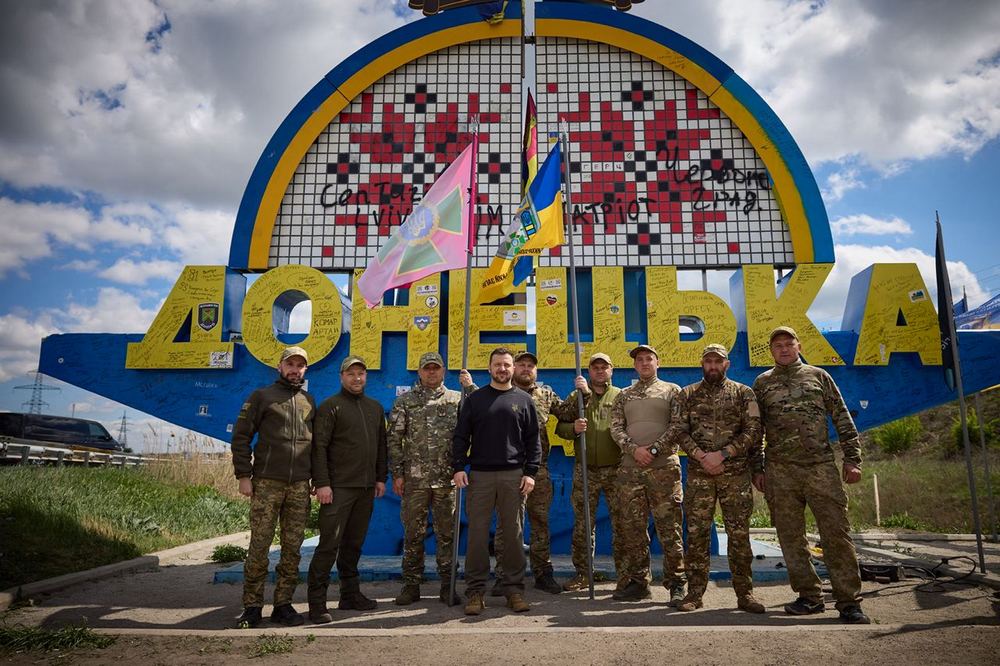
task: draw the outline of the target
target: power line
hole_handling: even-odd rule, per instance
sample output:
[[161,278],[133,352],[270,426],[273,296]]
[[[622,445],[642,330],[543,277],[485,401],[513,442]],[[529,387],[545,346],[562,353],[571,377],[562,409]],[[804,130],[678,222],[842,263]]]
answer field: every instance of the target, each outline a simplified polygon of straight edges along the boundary
[[[43,375],[38,370],[33,371],[34,377],[34,382],[29,385],[22,385],[13,387],[13,390],[31,390],[31,395],[30,399],[22,404],[22,407],[27,407],[28,413],[35,414],[42,414],[42,407],[50,407],[49,403],[45,402],[42,397],[44,391],[61,391],[61,388],[43,384]],[[27,374],[31,375],[32,371]]]

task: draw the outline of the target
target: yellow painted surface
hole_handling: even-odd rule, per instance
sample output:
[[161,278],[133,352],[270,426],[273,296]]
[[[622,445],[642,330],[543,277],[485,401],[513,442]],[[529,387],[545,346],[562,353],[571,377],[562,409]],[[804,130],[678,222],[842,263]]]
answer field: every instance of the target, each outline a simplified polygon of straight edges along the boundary
[[[913,264],[874,264],[872,271],[855,358],[854,365],[872,366],[887,365],[893,352],[918,352],[924,365],[941,365],[941,341],[937,315],[917,266]],[[906,325],[898,325],[900,311]]]
[[[569,283],[567,269],[560,267],[537,267],[536,272],[536,349],[541,364],[547,368],[574,368],[576,362],[570,331],[569,314],[567,308]],[[635,345],[626,341],[625,336],[624,284],[622,267],[596,267],[592,269],[594,342],[581,342],[581,361],[585,367],[590,355],[597,352],[608,353],[616,366],[632,364],[628,351]]]
[[809,318],[807,312],[832,269],[834,264],[802,264],[797,267],[779,297],[776,296],[775,276],[773,266],[744,266],[740,269],[743,275],[744,298],[746,305],[747,332],[751,366],[771,366],[773,362],[769,347],[769,334],[777,326],[790,326],[797,332],[802,348],[802,354],[808,363],[825,366],[844,365],[844,361]]
[[[354,271],[355,287],[352,291],[352,330],[350,352],[365,359],[369,369],[383,368],[382,351],[383,334],[387,332],[405,332],[407,336],[407,350],[406,369],[418,370],[419,357],[424,353],[438,350],[442,307],[440,274],[430,276],[413,284],[409,291],[409,305],[379,306],[369,309],[356,286],[357,280],[364,271],[360,269]],[[392,359],[385,364],[387,369],[398,364],[402,359]]]
[[[141,342],[128,344],[125,367],[129,369],[227,369],[233,366],[233,343],[221,341],[226,270],[226,266],[186,266],[182,272]],[[197,308],[201,303],[216,303],[219,307],[219,323],[209,331],[203,330],[197,323]],[[190,342],[174,342],[183,325],[190,315]]]
[[[694,367],[700,364],[701,353],[706,344],[717,343],[731,349],[736,340],[737,330],[736,320],[727,303],[717,296],[708,292],[700,291],[677,290],[677,270],[674,266],[646,267],[647,318],[649,343],[657,349],[661,367]],[[681,317],[696,317],[705,325],[703,338],[684,342],[680,338],[679,322]]]
[[[470,309],[470,340],[468,356],[468,369],[488,369],[489,353],[498,346],[505,346],[517,353],[527,348],[525,342],[511,343],[481,343],[479,334],[488,331],[500,331],[526,334],[526,307],[522,305],[479,305],[473,302]],[[462,270],[449,271],[449,304],[448,356],[447,361],[449,368],[458,369],[462,367],[463,332],[466,276],[466,271]],[[472,286],[480,283],[487,270],[486,268],[472,269]],[[525,293],[525,282],[514,288],[513,293]],[[552,367],[546,363],[541,367]]]
[[244,302],[242,322],[244,344],[252,355],[265,365],[277,366],[282,351],[288,345],[276,339],[273,321],[273,308],[276,298],[287,292],[297,292],[298,301],[312,300],[312,319],[308,336],[296,345],[308,351],[310,364],[315,364],[330,353],[341,336],[343,311],[338,291],[329,278],[316,269],[300,265],[285,265],[271,270],[260,277],[249,289]]

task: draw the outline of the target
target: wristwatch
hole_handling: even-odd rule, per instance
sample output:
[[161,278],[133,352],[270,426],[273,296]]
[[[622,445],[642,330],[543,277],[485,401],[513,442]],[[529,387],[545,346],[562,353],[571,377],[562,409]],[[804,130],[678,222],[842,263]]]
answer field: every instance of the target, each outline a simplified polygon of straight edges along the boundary
[[661,452],[658,446],[654,444],[648,449],[649,453],[654,457],[659,456],[657,455]]
[[720,452],[722,456],[723,461],[724,461],[728,460],[731,456],[731,455],[728,449],[724,447]]

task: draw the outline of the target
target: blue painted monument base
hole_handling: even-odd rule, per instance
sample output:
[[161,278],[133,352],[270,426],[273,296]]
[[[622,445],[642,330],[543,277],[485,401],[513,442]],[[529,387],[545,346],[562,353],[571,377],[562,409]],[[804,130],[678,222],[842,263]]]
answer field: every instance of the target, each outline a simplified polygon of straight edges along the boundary
[[[787,575],[780,549],[775,545],[753,540],[751,542],[755,558],[753,562],[753,578],[755,582],[786,581]],[[386,556],[364,556],[359,563],[360,579],[365,582],[399,580],[401,559],[398,555]],[[299,572],[299,580],[305,582],[311,561],[319,536],[308,538],[303,544]],[[569,579],[576,574],[569,555],[557,555],[552,557],[555,578],[562,580]],[[239,563],[216,572],[213,583],[243,583],[243,564]],[[711,558],[710,579],[720,581],[731,579],[727,556],[719,555]],[[602,573],[610,580],[614,579],[614,565],[610,556],[599,555],[594,558],[594,571]],[[438,580],[434,555],[428,555],[425,560],[425,580]],[[280,549],[271,550],[268,580],[273,583],[275,579],[274,569],[280,556]],[[654,578],[662,576],[662,556],[654,554],[650,559]],[[718,535],[720,552],[725,552],[727,545],[727,535],[721,531]],[[331,581],[338,579],[335,567],[331,574]],[[464,577],[461,559],[458,577]]]

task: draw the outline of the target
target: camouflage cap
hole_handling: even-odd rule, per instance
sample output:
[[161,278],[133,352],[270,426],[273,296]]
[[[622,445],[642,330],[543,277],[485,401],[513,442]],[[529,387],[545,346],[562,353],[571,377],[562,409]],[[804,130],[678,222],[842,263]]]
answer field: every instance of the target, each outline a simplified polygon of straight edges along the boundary
[[426,366],[432,364],[436,364],[444,368],[444,362],[442,356],[436,352],[427,352],[420,357],[418,366],[421,370]]
[[723,359],[728,359],[728,352],[724,345],[712,343],[706,346],[702,352],[702,358],[710,354],[715,354],[719,356]]
[[340,368],[340,372],[344,372],[353,365],[358,364],[367,370],[367,365],[363,358],[355,355],[351,355],[346,358],[342,361]]
[[658,353],[655,348],[649,345],[645,344],[641,344],[633,348],[629,353],[630,357],[635,358],[637,354],[643,351],[649,352],[658,358]]
[[529,351],[524,351],[517,354],[514,358],[515,363],[523,359],[528,358],[536,365],[538,365],[538,360],[537,356],[533,353]]
[[300,356],[308,365],[308,355],[305,349],[297,346],[292,346],[284,349],[280,357],[280,362],[283,362],[289,358],[295,356]]
[[793,339],[798,340],[797,334],[793,328],[786,326],[780,326],[772,330],[769,337],[769,343],[773,341],[776,336],[783,334],[791,336]]
[[598,352],[593,354],[590,358],[588,363],[588,367],[596,361],[602,361],[609,365],[609,366],[613,366],[613,363],[609,355],[604,353]]

